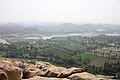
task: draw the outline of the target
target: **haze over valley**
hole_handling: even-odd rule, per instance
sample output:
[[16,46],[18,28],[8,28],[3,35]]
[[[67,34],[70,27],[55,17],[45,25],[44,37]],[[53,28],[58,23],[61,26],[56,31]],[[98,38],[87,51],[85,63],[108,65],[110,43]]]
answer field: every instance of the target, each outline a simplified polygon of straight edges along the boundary
[[0,80],[120,80],[120,0],[0,0]]

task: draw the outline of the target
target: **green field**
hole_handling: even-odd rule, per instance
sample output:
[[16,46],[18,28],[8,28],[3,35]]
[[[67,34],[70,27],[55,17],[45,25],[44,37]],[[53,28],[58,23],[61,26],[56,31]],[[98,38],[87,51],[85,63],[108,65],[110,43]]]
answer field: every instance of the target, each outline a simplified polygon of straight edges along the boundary
[[97,59],[97,57],[91,54],[87,53],[84,53],[79,55],[83,58],[81,59],[90,59],[88,60],[93,61]]
[[68,38],[54,38],[44,41],[41,42],[40,40],[38,43],[39,44],[42,46],[50,46],[48,47],[52,46],[59,47],[66,48],[74,50],[77,50],[84,49],[88,46],[84,45],[83,45],[79,42],[75,40]]
[[6,54],[6,51],[0,51],[0,55]]

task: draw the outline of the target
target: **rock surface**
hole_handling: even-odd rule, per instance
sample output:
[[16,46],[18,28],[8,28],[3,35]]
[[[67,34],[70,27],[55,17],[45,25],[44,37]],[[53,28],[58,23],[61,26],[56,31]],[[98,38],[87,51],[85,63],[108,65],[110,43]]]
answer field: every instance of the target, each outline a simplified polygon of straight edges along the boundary
[[47,67],[42,69],[41,70],[40,76],[48,77],[52,77],[65,78],[75,73],[80,73],[84,71],[83,69],[79,68],[67,68],[69,69],[62,67],[50,66],[51,67]]
[[85,72],[81,72],[83,73],[77,73],[72,75],[68,77],[68,79],[73,80],[109,80],[107,79],[98,77],[92,74]]
[[34,77],[27,79],[22,79],[25,80],[70,80],[66,78],[54,78],[48,77],[50,78],[46,77],[34,76],[36,77]]
[[26,66],[23,72],[23,78],[30,78],[37,75],[37,76],[50,77],[65,78],[75,73],[79,73],[85,71],[83,69],[79,68],[74,68],[76,67],[71,68],[67,68],[69,69],[63,67],[59,67],[52,65],[50,65],[46,64],[46,65],[42,63],[42,65],[39,64],[39,68],[37,68],[38,66],[37,67],[33,65],[31,65],[31,64]]
[[0,80],[21,80],[20,73],[20,69],[13,64],[15,63],[12,63],[12,61],[8,59],[1,59],[0,57]]
[[23,73],[23,78],[30,78],[39,74],[40,73],[40,69],[31,64],[29,65],[28,65],[24,68]]
[[2,70],[0,68],[0,80],[8,80],[7,74]]
[[23,78],[22,80],[112,80],[112,79],[107,78],[94,75],[84,71],[82,68],[78,68],[74,67],[70,68],[58,67],[53,65],[46,62],[37,62],[37,64],[35,65],[28,63],[27,63],[20,61],[13,60],[5,58],[1,58],[0,56],[0,80],[21,80],[21,72],[22,74],[22,78]]
[[[58,67],[50,64],[49,66],[48,64],[46,65],[42,63],[41,66],[39,63],[39,66],[36,66],[40,69],[38,70],[39,69],[34,69],[37,67],[33,67],[33,72],[35,72],[34,75],[35,73],[34,77],[27,79],[24,80],[109,80],[111,79],[96,76],[92,74],[85,72],[82,68],[78,68],[74,67],[70,68]],[[32,75],[33,74],[29,69],[29,73]],[[29,67],[30,69],[30,66]]]

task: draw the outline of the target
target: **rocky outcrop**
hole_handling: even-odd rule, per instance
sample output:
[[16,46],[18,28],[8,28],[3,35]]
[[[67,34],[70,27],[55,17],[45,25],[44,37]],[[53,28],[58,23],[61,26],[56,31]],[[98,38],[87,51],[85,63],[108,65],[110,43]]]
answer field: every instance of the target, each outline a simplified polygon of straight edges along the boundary
[[[26,80],[109,80],[111,79],[100,77],[99,77],[95,75],[85,72],[82,68],[78,68],[74,67],[70,68],[59,67],[49,64],[50,65],[46,64],[46,65],[42,63],[40,66],[40,63],[38,67],[37,65],[38,68],[37,68],[33,65],[35,67],[32,67],[28,66],[28,71],[27,75],[33,75],[28,77],[33,77]],[[26,67],[25,69],[27,69]]]
[[73,68],[69,68],[61,72],[58,76],[58,77],[62,78],[67,77],[73,74],[78,73],[84,72],[85,71],[81,68],[71,67]]
[[20,69],[13,64],[11,60],[7,59],[0,59],[0,80],[21,80],[20,73]]
[[37,67],[33,65],[31,65],[31,64],[26,66],[24,69],[23,74],[23,78],[30,78],[37,75],[38,76],[48,77],[52,77],[65,78],[75,73],[79,73],[85,71],[83,69],[79,68],[74,68],[76,67],[71,68],[67,68],[69,69],[62,67],[58,67],[47,63],[46,65],[46,61],[44,65],[42,62],[40,66],[40,63]]
[[78,68],[74,67],[70,68],[58,67],[45,62],[46,63],[42,62],[44,63],[39,63],[39,65],[35,65],[28,63],[17,61],[9,59],[4,58],[0,58],[0,80],[21,80],[21,74],[20,74],[22,70],[22,78],[25,78],[22,80],[111,80],[108,78],[102,77],[94,75],[84,71],[82,68]]
[[26,66],[23,71],[23,78],[25,79],[26,78],[30,78],[39,74],[40,73],[40,69],[31,64],[30,64]]
[[0,68],[0,80],[8,80],[7,74],[2,70]]
[[51,66],[49,67],[48,67],[41,69],[41,71],[39,75],[41,76],[48,77],[52,77],[65,78],[75,73],[80,73],[84,71],[83,69],[79,68],[67,68],[69,69],[62,67]]
[[69,80],[105,80],[101,78],[101,79],[92,74],[85,72],[81,73],[79,73],[73,74],[67,78],[71,79]]
[[34,76],[34,77],[27,79],[22,79],[25,80],[69,80],[71,79],[63,78],[56,78],[50,77],[46,77]]
[[16,67],[18,67],[21,62],[21,61],[9,59],[8,58],[4,58],[0,57],[0,62],[4,62],[12,65]]

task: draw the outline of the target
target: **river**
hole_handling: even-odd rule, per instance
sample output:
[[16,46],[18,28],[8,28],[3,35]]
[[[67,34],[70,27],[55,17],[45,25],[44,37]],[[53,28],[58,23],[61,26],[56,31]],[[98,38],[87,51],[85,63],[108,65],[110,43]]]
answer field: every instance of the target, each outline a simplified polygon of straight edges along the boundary
[[1,39],[0,37],[0,43],[6,44],[10,44],[4,39]]

